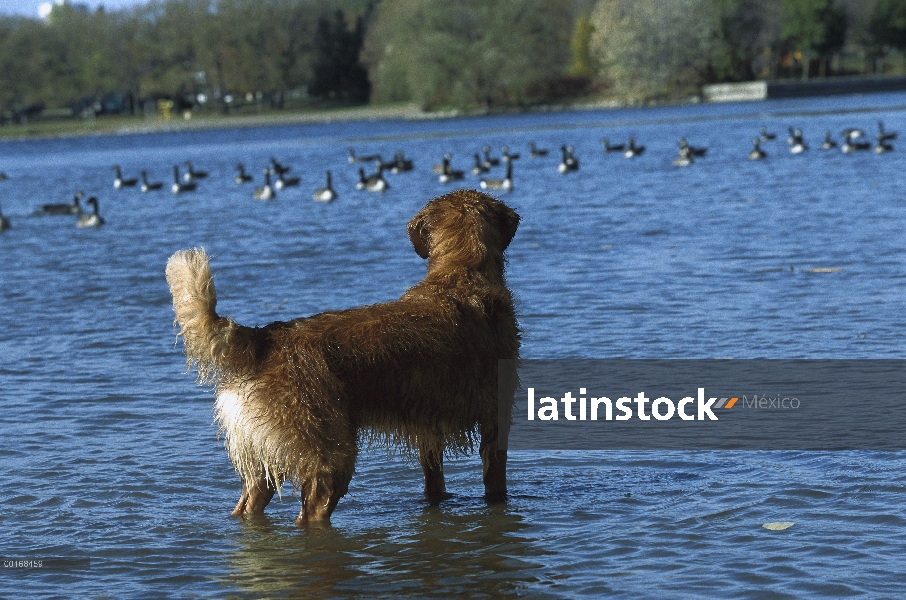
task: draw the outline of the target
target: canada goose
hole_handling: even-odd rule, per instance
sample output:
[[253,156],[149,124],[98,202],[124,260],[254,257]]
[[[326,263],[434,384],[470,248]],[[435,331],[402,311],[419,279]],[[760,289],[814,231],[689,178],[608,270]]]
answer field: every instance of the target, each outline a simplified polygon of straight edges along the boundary
[[252,181],[253,177],[246,173],[244,166],[242,163],[236,165],[237,174],[234,180],[237,184],[243,184]]
[[116,165],[111,168],[114,170],[115,174],[113,185],[114,188],[119,189],[125,187],[134,187],[137,183],[137,179],[124,179],[122,176],[120,165]]
[[763,138],[753,138],[753,148],[748,155],[749,160],[759,160],[764,159],[767,155],[765,151],[760,148],[760,143]]
[[313,195],[313,199],[316,201],[325,202],[331,202],[337,198],[337,195],[335,191],[332,187],[332,179],[331,172],[329,169],[326,173],[326,187],[316,189]]
[[8,178],[7,174],[4,172],[0,172],[0,181],[7,180]]
[[762,126],[760,130],[760,141],[768,141],[773,140],[777,137],[775,133],[768,132],[766,126]]
[[489,168],[500,164],[500,159],[494,158],[490,156],[490,146],[485,145],[483,149],[484,157],[484,165]]
[[694,161],[692,148],[687,145],[680,144],[679,153],[674,161],[674,165],[681,167],[690,166]]
[[875,154],[880,154],[888,152],[893,150],[893,146],[885,141],[879,140],[875,146],[874,146],[873,150]]
[[573,148],[562,145],[561,146],[562,157],[561,162],[558,166],[558,172],[562,174],[566,174],[572,171],[577,171],[579,167],[579,162],[573,155]]
[[383,177],[381,169],[379,169],[373,174],[366,177],[363,168],[359,168],[360,181],[356,185],[356,189],[374,192],[384,192],[389,189],[389,185]]
[[274,157],[270,157],[270,161],[272,165],[272,172],[278,176],[278,177],[283,175],[291,170],[291,167],[279,163]]
[[253,194],[253,199],[258,200],[265,201],[274,199],[277,196],[271,184],[270,177],[271,171],[267,168],[263,170],[265,179],[264,186],[256,188]]
[[443,158],[441,163],[434,164],[432,167],[432,173],[437,174],[441,174],[445,172],[448,168],[448,163],[450,155],[446,153]]
[[505,163],[509,163],[510,161],[520,159],[520,153],[510,154],[508,146],[502,146],[502,159]]
[[164,183],[160,182],[149,182],[147,178],[147,173],[144,169],[141,172],[141,179],[142,183],[140,188],[142,192],[154,191],[162,189]]
[[350,164],[354,163],[363,162],[371,162],[380,158],[380,154],[367,155],[363,156],[356,156],[353,148],[349,147],[348,150],[349,156],[348,160]]
[[81,214],[77,222],[77,227],[81,228],[98,227],[104,224],[103,218],[99,216],[98,205],[98,201],[96,197],[89,197],[86,203],[93,206],[93,212],[89,214]]
[[535,142],[531,141],[529,145],[530,147],[530,156],[534,158],[542,157],[548,155],[548,149],[543,149],[537,148]]
[[705,157],[708,148],[700,147],[696,147],[690,146],[684,137],[679,139],[679,147],[681,151],[684,149],[688,149],[689,154],[694,157]]
[[80,200],[84,195],[83,191],[78,191],[74,196],[72,203],[66,203],[48,204],[42,205],[40,209],[35,213],[41,215],[77,215],[82,213],[80,202]]
[[808,149],[808,145],[804,141],[801,130],[797,129],[791,130],[790,145],[790,153],[795,154],[799,154],[804,152]]
[[438,181],[441,183],[447,183],[453,181],[458,181],[464,179],[464,172],[461,170],[457,170],[453,169],[450,162],[452,157],[449,153],[444,156],[443,162],[444,170],[438,177]]
[[288,187],[295,187],[299,185],[300,181],[300,177],[292,177],[286,178],[283,173],[278,173],[274,186],[275,189],[278,190],[284,189]]
[[506,169],[506,175],[504,179],[490,178],[482,178],[480,181],[480,186],[482,189],[511,191],[513,189],[512,178],[512,162],[507,160]]
[[406,159],[402,150],[395,153],[393,162],[391,164],[390,173],[397,174],[413,170],[414,166],[412,160]]
[[825,138],[822,144],[822,149],[829,150],[837,147],[836,141],[831,138],[831,132],[827,129],[825,133]]
[[623,154],[625,158],[633,158],[639,156],[643,154],[645,150],[645,146],[637,146],[635,143],[635,138],[631,136],[627,145],[626,149]]
[[791,146],[795,143],[796,135],[795,131],[792,127],[788,127],[788,131],[789,135],[787,139],[787,144]]
[[480,155],[476,153],[474,154],[475,164],[470,172],[474,175],[481,175],[489,171],[489,168],[484,165],[479,156]]
[[186,161],[185,164],[187,168],[187,172],[183,176],[183,180],[186,182],[192,182],[198,179],[203,179],[207,177],[208,173],[204,171],[198,171],[194,170],[192,163],[190,161]]
[[618,152],[622,152],[625,147],[623,144],[610,144],[609,139],[605,137],[601,140],[604,147],[603,150],[605,154],[609,153]]
[[171,187],[172,194],[179,194],[185,192],[193,191],[197,188],[197,183],[193,181],[189,181],[181,182],[178,165],[174,165],[173,169],[174,177],[174,181]]
[[882,121],[878,121],[878,133],[877,138],[879,143],[884,142],[891,140],[896,139],[898,133],[894,132],[886,132]]
[[4,231],[10,228],[11,224],[9,218],[5,217],[2,213],[2,209],[0,209],[0,232]]
[[868,150],[872,147],[869,141],[856,141],[857,136],[853,133],[852,133],[846,137],[840,147],[843,153],[848,153],[856,151],[863,151]]

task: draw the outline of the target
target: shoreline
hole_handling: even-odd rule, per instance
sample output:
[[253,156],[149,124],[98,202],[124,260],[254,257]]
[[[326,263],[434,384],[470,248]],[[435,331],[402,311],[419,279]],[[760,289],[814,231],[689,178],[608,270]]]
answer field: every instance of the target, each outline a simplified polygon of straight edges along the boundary
[[[0,126],[0,143],[38,139],[59,139],[100,135],[130,135],[177,132],[343,122],[397,120],[411,121],[452,119],[510,114],[542,113],[589,110],[601,110],[661,104],[657,103],[609,100],[594,101],[495,109],[463,110],[454,109],[425,112],[416,104],[394,105],[380,105],[292,112],[275,111],[261,114],[203,116],[165,120],[159,118],[145,119],[138,117],[117,117],[103,118],[93,121],[48,121],[31,124]],[[699,102],[696,98],[669,104],[689,104]],[[25,129],[24,133],[7,133],[7,129]]]

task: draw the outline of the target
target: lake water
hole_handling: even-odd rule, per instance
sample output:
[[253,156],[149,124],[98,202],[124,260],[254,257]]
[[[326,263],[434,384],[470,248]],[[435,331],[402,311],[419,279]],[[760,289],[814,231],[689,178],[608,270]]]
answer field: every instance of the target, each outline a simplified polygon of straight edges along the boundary
[[[484,144],[523,153],[514,168],[515,191],[503,197],[524,219],[509,250],[508,282],[516,295],[526,358],[904,358],[906,327],[906,239],[903,235],[906,147],[884,155],[820,150],[824,132],[859,126],[873,137],[878,121],[906,136],[906,95],[894,95],[557,113],[416,122],[365,122],[0,142],[0,201],[13,226],[0,237],[0,556],[24,558],[89,556],[91,569],[40,573],[0,572],[0,594],[72,597],[507,597],[900,597],[906,594],[906,452],[515,452],[510,454],[510,501],[504,506],[485,505],[477,456],[447,462],[449,500],[435,505],[423,500],[420,468],[376,448],[362,453],[348,495],[342,499],[329,527],[300,530],[291,523],[300,506],[288,488],[261,519],[245,522],[228,517],[241,487],[212,424],[212,395],[186,373],[162,269],[175,250],[204,245],[212,256],[221,313],[249,325],[395,299],[424,275],[424,263],[411,249],[404,224],[430,199],[446,191],[429,169],[450,151],[455,168],[469,168]],[[383,195],[355,191],[356,166],[345,161],[349,145],[362,154],[404,152],[417,163],[414,172],[388,176],[392,189]],[[188,160],[211,174],[192,195],[113,190],[111,165],[170,183],[172,165]],[[303,183],[267,203],[252,201],[250,187],[233,184],[233,166],[242,161],[257,180],[271,156],[291,166]],[[74,217],[30,217],[39,204],[69,201],[76,189],[98,197],[106,225],[98,230],[76,229]],[[632,134],[648,149],[638,160],[601,152],[600,137],[623,143]],[[684,169],[672,165],[679,137],[709,148],[707,157]],[[745,159],[762,124],[778,134],[763,162]],[[560,144],[573,145],[582,168],[566,177],[556,173]],[[329,168],[340,198],[328,206],[310,200]],[[784,143],[788,126],[801,128],[813,149],[793,157]],[[531,140],[552,151],[545,159],[528,158]],[[783,531],[769,531],[763,523],[794,522]]]

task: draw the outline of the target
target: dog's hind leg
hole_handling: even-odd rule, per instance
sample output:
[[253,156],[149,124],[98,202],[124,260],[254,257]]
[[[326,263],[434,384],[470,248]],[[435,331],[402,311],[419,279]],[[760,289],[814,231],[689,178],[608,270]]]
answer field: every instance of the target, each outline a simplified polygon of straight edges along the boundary
[[485,498],[490,502],[500,502],[505,500],[507,492],[506,479],[507,450],[498,450],[498,432],[496,426],[491,429],[481,430],[480,453],[483,465],[483,480],[485,488]]
[[240,498],[236,506],[231,514],[233,516],[240,516],[254,514],[261,514],[276,492],[276,488],[267,479],[263,474],[255,481],[250,482],[244,481]]
[[424,490],[425,496],[431,499],[446,499],[452,495],[446,492],[443,469],[443,458],[442,453],[423,448],[419,448],[419,461],[423,470],[425,482],[425,486]]

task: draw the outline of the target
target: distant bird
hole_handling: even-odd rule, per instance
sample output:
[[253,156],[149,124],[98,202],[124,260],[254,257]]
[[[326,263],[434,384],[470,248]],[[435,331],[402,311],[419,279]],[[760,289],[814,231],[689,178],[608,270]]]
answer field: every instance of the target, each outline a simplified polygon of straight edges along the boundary
[[896,139],[898,133],[894,132],[886,132],[882,121],[878,121],[878,133],[877,138],[879,142],[885,142],[891,140]]
[[134,178],[130,179],[125,179],[122,175],[120,165],[116,165],[111,168],[114,170],[115,174],[113,185],[114,188],[119,189],[125,187],[134,187],[137,183],[137,179]]
[[186,161],[185,164],[187,168],[187,172],[183,176],[183,180],[186,182],[192,182],[197,180],[206,178],[208,175],[208,173],[204,171],[198,171],[194,170],[192,163],[190,161]]
[[832,149],[837,147],[836,141],[832,139],[830,130],[826,130],[824,140],[821,147],[826,150]]
[[7,174],[4,172],[0,172],[0,181],[7,180],[8,178]]
[[326,173],[326,183],[325,187],[316,189],[313,195],[313,199],[316,201],[325,202],[331,202],[337,198],[337,194],[332,187],[332,181],[331,172],[329,169]]
[[760,130],[760,141],[770,141],[776,139],[776,134],[774,133],[768,132],[766,127],[762,126]]
[[442,173],[438,177],[438,181],[441,183],[446,183],[454,181],[458,181],[464,179],[464,172],[461,170],[456,170],[452,168],[450,161],[452,157],[449,153],[444,156],[443,162],[444,168]]
[[610,144],[609,139],[605,137],[601,140],[604,147],[603,150],[605,154],[609,153],[618,152],[622,152],[625,147],[623,144]]
[[98,227],[104,224],[104,219],[99,215],[98,202],[96,197],[89,197],[86,203],[93,206],[93,213],[81,214],[77,222],[77,227],[81,228]]
[[163,186],[163,182],[149,182],[147,178],[147,173],[144,169],[141,172],[141,180],[142,182],[140,188],[142,192],[146,192],[160,190]]
[[516,160],[520,158],[520,153],[513,154],[509,152],[509,146],[502,146],[502,158],[503,162],[508,163],[513,160]]
[[789,135],[787,139],[787,144],[791,146],[795,143],[796,135],[795,131],[793,127],[788,127],[788,131]]
[[688,149],[689,154],[694,157],[705,157],[708,148],[700,147],[694,147],[689,145],[685,137],[679,139],[679,147],[681,151],[684,149]]
[[645,152],[645,146],[637,146],[635,142],[635,138],[631,136],[625,150],[623,154],[625,158],[632,158],[640,156]]
[[278,176],[278,177],[283,175],[291,170],[291,167],[279,163],[274,157],[270,157],[270,161],[272,165],[272,172]]
[[489,171],[489,168],[484,165],[479,156],[476,152],[474,155],[475,164],[471,170],[472,175],[481,175]]
[[893,150],[893,146],[885,141],[878,140],[877,144],[874,146],[873,150],[875,154],[880,154],[892,151]]
[[274,188],[279,191],[288,187],[297,187],[300,183],[300,177],[284,177],[284,173],[278,173],[276,180],[274,183]]
[[808,150],[808,146],[804,141],[801,129],[791,129],[791,134],[788,143],[790,146],[790,153],[795,154],[799,154]]
[[865,136],[864,130],[857,128],[848,128],[843,130],[842,134],[844,138],[850,138],[854,139],[861,138]]
[[350,147],[348,150],[349,155],[348,160],[350,164],[354,163],[365,162],[371,162],[381,158],[379,154],[368,155],[364,156],[356,156],[354,149]]
[[256,188],[253,194],[253,199],[257,200],[266,201],[274,199],[276,194],[270,180],[271,170],[267,168],[263,169],[265,181],[262,187]]
[[482,189],[493,190],[501,190],[510,191],[513,189],[512,176],[512,162],[507,160],[506,167],[506,174],[504,179],[490,178],[484,178],[480,180],[480,186]]
[[234,180],[237,184],[243,184],[252,181],[253,177],[245,172],[244,164],[240,163],[236,165],[237,174]]
[[849,135],[845,136],[844,142],[840,146],[842,153],[849,153],[857,151],[865,151],[871,149],[871,143],[867,141],[857,141],[860,136],[851,131]]
[[692,149],[687,145],[682,145],[681,143],[679,150],[678,157],[673,161],[675,166],[683,167],[692,165],[694,161]]
[[405,158],[403,151],[397,151],[395,155],[390,167],[390,172],[393,174],[397,174],[413,170],[414,166],[413,161]]
[[749,160],[761,160],[767,157],[766,152],[761,149],[760,144],[763,138],[753,138],[753,148],[748,155]]
[[360,181],[356,185],[356,189],[383,193],[390,187],[386,180],[383,178],[382,171],[380,168],[373,174],[366,177],[363,168],[359,168]]
[[446,154],[443,159],[441,163],[434,164],[432,167],[432,172],[435,174],[443,174],[448,167],[449,155],[450,154]]
[[172,194],[179,194],[196,190],[197,186],[197,183],[193,181],[188,181],[180,182],[180,175],[178,165],[174,165],[173,169],[174,177],[174,181],[171,187]]
[[500,165],[500,159],[495,158],[490,156],[490,146],[485,145],[483,149],[484,157],[484,165],[489,168]]
[[573,148],[561,145],[562,160],[558,166],[558,172],[562,174],[566,174],[573,171],[577,171],[579,168],[579,162],[573,155]]
[[535,142],[531,141],[529,145],[530,147],[530,157],[537,158],[545,156],[549,153],[548,149],[543,149],[537,148]]
[[84,195],[83,191],[78,191],[74,196],[72,203],[66,203],[48,204],[42,205],[40,209],[35,213],[41,215],[78,215],[82,213],[82,209],[80,204],[80,200]]
[[7,230],[11,227],[11,223],[9,219],[2,214],[2,209],[0,209],[0,232]]

